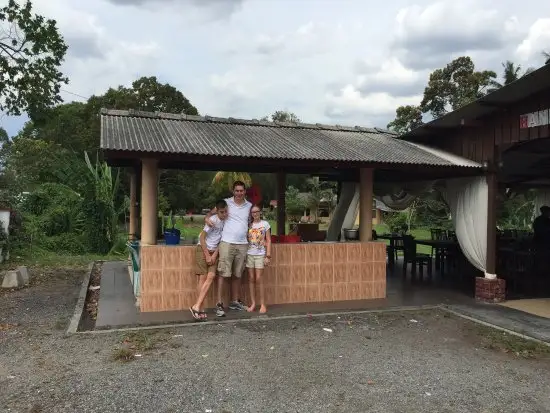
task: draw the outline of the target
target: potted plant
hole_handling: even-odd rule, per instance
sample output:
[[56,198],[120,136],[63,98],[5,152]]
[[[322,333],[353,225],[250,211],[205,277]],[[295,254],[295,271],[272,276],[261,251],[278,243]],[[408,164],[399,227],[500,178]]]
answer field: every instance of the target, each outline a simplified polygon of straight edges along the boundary
[[164,236],[166,245],[177,245],[180,243],[181,231],[175,227],[175,220],[171,210],[168,218],[170,226],[164,229]]

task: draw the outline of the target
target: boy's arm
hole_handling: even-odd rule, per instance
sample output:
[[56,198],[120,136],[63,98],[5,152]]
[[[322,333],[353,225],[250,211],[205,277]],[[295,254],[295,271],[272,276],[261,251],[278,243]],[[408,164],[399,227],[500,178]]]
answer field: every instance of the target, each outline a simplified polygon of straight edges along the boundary
[[203,229],[203,232],[202,230],[199,237],[200,241],[200,244],[204,255],[207,262],[211,259],[211,257],[206,245],[206,233]]
[[214,251],[212,255],[212,260],[215,260],[219,254],[219,243],[218,245]]

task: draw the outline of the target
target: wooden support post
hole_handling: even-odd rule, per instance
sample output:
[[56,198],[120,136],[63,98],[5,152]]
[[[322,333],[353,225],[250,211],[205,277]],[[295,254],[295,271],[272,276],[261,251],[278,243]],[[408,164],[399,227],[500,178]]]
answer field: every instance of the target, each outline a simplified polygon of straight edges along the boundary
[[158,203],[158,169],[157,160],[153,159],[142,159],[142,166],[141,211],[141,243],[144,245],[155,245],[157,240],[157,223],[158,219],[157,215]]
[[285,235],[286,217],[286,196],[285,198],[286,190],[286,173],[282,172],[278,172],[277,175],[277,236]]
[[136,238],[141,240],[141,203],[142,189],[141,191],[142,185],[142,167],[140,162],[139,165],[135,167],[136,175]]
[[373,193],[373,169],[365,168],[360,168],[360,186],[359,219],[359,237],[361,242],[367,242],[372,240],[372,227]]
[[129,230],[128,237],[129,241],[133,241],[136,239],[137,229],[137,184],[136,180],[137,178],[135,168],[130,173],[130,194],[129,217]]

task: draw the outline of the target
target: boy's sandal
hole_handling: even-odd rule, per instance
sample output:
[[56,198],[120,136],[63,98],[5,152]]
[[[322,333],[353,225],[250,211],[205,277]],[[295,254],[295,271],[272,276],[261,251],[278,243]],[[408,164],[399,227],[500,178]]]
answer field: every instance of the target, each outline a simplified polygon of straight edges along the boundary
[[196,321],[202,321],[201,314],[200,312],[195,310],[191,307],[188,309],[190,310],[193,317]]

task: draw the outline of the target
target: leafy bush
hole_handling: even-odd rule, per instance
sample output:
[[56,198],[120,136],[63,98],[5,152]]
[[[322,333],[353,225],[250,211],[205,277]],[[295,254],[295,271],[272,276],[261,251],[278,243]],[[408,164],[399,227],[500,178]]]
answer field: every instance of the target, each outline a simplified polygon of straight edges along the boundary
[[407,214],[403,212],[391,212],[386,215],[384,219],[385,224],[389,227],[391,232],[394,233],[408,232],[409,228],[407,222]]
[[81,207],[82,201],[80,196],[65,185],[52,183],[48,183],[42,185],[26,197],[22,204],[22,209],[25,213],[38,217],[38,223],[41,232],[48,236],[53,236],[70,232],[79,232],[82,224]]
[[276,210],[267,210],[263,211],[263,219],[267,220],[268,221],[272,221],[276,220]]
[[60,252],[77,255],[82,254],[86,252],[86,247],[82,241],[81,237],[76,234],[72,233],[67,233],[65,234],[57,235],[49,237],[45,237],[40,243],[43,248],[50,251],[55,252]]

